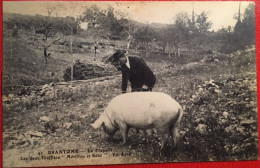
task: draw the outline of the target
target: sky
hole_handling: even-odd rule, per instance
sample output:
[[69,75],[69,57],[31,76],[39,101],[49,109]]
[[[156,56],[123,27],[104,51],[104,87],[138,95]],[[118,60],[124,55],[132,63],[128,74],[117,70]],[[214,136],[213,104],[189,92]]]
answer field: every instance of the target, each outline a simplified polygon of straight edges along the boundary
[[[98,5],[101,9],[105,9],[109,6],[112,6],[115,10],[115,12],[121,13],[125,13],[125,16],[137,21],[144,23],[164,23],[168,24],[173,23],[175,17],[177,13],[182,12],[186,12],[190,15],[192,14],[192,10],[194,7],[195,14],[199,14],[204,11],[208,14],[208,18],[213,24],[211,29],[217,30],[223,27],[234,26],[236,22],[234,16],[238,13],[239,3],[238,1],[223,1],[203,2],[199,1],[195,2],[181,1],[176,2],[172,1],[145,1],[139,1],[135,2],[125,1],[115,1],[111,2],[105,1],[101,2],[79,1],[77,2],[73,1],[24,1],[20,2],[16,1],[3,1],[3,12],[34,15],[36,14],[47,15],[48,9],[55,9],[52,15],[55,16],[78,16],[83,14],[84,10],[94,4]],[[241,4],[241,13],[243,13],[245,9],[250,2],[242,1]]]

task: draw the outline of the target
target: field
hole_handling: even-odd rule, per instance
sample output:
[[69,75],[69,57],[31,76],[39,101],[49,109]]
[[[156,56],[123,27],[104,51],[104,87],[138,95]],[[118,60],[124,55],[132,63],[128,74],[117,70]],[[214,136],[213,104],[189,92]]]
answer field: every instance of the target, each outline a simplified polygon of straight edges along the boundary
[[[115,136],[115,140],[101,139],[101,130],[97,131],[90,126],[101,114],[109,101],[117,95],[121,94],[121,77],[115,69],[112,76],[102,77],[81,81],[64,82],[62,78],[65,68],[71,65],[72,60],[80,59],[84,61],[102,65],[101,58],[112,53],[114,48],[106,49],[100,49],[97,61],[93,62],[93,52],[92,48],[80,49],[74,46],[75,52],[73,59],[69,53],[68,47],[55,44],[52,49],[53,56],[49,59],[49,64],[45,64],[40,44],[32,39],[32,34],[25,40],[26,32],[16,39],[4,38],[3,94],[3,135],[4,165],[14,166],[18,162],[22,165],[34,165],[34,162],[24,161],[19,157],[35,156],[39,151],[44,153],[48,151],[78,149],[85,152],[91,149],[102,150],[106,152],[95,151],[103,156],[100,160],[99,156],[81,159],[86,162],[80,162],[80,158],[72,159],[61,163],[57,161],[56,165],[75,163],[79,164],[116,163],[147,163],[170,162],[215,161],[246,160],[254,160],[258,158],[258,140],[256,90],[256,55],[255,47],[229,54],[214,53],[201,55],[187,59],[178,57],[171,59],[152,56],[144,58],[156,75],[157,82],[153,91],[166,93],[170,95],[180,103],[185,112],[180,129],[181,139],[177,146],[173,148],[173,142],[169,141],[166,149],[161,154],[159,141],[157,136],[146,137],[130,129],[127,145],[120,145],[121,137],[118,132]],[[115,41],[115,46],[119,47],[120,42]],[[11,51],[10,45],[16,46]],[[16,88],[13,84],[22,85]],[[11,52],[14,56],[9,58]],[[27,91],[21,94],[21,90]]]

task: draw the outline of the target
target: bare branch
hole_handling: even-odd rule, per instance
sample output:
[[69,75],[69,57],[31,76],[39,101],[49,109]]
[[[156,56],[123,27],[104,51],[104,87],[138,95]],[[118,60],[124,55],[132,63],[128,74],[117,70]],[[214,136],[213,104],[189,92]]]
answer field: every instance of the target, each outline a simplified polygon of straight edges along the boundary
[[60,37],[51,42],[51,43],[43,48],[47,49],[54,43],[60,40],[63,36],[60,36]]

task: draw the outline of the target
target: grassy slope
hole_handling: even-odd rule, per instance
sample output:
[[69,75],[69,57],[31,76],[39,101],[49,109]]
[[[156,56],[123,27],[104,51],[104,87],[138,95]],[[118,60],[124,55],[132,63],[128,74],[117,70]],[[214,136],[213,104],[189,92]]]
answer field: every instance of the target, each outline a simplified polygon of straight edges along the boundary
[[[69,65],[69,62],[59,59],[55,59],[56,55],[54,53],[49,60],[49,64],[46,65],[43,55],[43,51],[40,47],[42,46],[33,46],[27,43],[29,42],[22,37],[14,39],[8,39],[4,38],[3,41],[4,54],[3,55],[3,79],[4,93],[5,91],[9,92],[10,87],[5,87],[12,85],[17,86],[23,85],[27,86],[34,85],[41,85],[43,84],[62,80],[63,71],[65,67]],[[11,58],[11,51],[13,56]],[[17,88],[19,91],[20,87]],[[11,50],[12,47],[12,51]]]
[[[94,35],[90,32],[82,32],[79,34],[73,36],[73,57],[70,53],[70,36],[65,36],[59,41],[52,45],[48,50],[51,54],[51,55],[46,66],[45,61],[43,54],[43,45],[41,42],[43,38],[43,35],[35,34],[21,30],[19,30],[18,37],[11,38],[11,31],[7,30],[4,34],[3,41],[3,76],[4,94],[14,93],[15,94],[21,89],[21,85],[29,86],[34,85],[40,85],[47,84],[52,82],[63,81],[64,70],[78,59],[84,62],[88,62],[93,63],[94,55],[93,45],[95,41]],[[99,39],[98,41],[100,45],[99,49],[97,51],[97,63],[105,56],[112,54],[115,48],[121,48],[126,45],[126,42],[117,40],[115,41],[109,41],[105,39]],[[49,38],[49,43],[56,38]],[[103,48],[104,44],[107,48]],[[13,89],[10,87],[14,86]]]

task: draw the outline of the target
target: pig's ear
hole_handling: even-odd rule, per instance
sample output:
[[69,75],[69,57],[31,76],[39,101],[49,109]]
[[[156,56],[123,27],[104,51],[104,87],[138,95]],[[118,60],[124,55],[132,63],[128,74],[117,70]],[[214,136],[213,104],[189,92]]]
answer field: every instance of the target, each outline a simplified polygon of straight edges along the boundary
[[98,120],[96,120],[93,124],[89,124],[95,129],[98,129],[100,126],[101,128],[101,126],[103,122],[100,117]]

